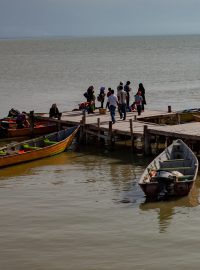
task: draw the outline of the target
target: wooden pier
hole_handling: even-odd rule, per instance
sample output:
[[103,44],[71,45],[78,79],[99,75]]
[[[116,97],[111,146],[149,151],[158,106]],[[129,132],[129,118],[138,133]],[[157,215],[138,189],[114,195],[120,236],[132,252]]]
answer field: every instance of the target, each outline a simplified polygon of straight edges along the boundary
[[[88,114],[85,112],[79,111],[63,112],[62,115],[61,120],[53,119],[48,118],[48,114],[42,114],[41,117],[47,120],[53,121],[58,123],[58,127],[64,126],[68,127],[73,125],[80,124],[81,126],[80,135],[79,139],[87,144],[91,137],[96,138],[98,142],[103,140],[109,144],[113,144],[119,141],[130,141],[133,151],[137,148],[142,149],[145,154],[149,154],[153,147],[155,152],[159,152],[159,145],[162,145],[164,149],[173,139],[180,138],[184,140],[187,144],[199,154],[200,146],[199,147],[200,135],[200,122],[195,121],[192,115],[187,114],[187,115],[171,111],[170,107],[166,112],[162,111],[145,110],[139,117],[136,112],[127,112],[126,120],[121,120],[117,111],[116,114],[116,123],[112,124],[109,111],[106,111],[106,114],[100,114],[98,109],[92,114]],[[185,118],[189,118],[189,122],[186,122]]]

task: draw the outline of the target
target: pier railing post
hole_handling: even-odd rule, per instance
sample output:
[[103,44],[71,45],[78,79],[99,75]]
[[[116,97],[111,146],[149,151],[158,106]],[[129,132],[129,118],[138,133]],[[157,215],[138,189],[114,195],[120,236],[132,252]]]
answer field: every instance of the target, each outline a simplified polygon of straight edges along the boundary
[[148,126],[146,125],[144,125],[144,151],[145,155],[149,155],[150,151],[150,142],[149,137]]

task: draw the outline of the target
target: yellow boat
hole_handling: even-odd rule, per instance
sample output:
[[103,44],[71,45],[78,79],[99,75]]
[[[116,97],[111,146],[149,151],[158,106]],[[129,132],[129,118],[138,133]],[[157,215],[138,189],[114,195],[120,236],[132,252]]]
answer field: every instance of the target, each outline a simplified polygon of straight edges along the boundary
[[0,167],[4,167],[25,162],[43,158],[58,154],[66,150],[71,144],[80,126],[73,127],[56,132],[44,136],[14,144],[9,144],[6,146],[0,148]]
[[200,122],[200,115],[198,115],[194,114],[193,116],[195,121],[198,122]]

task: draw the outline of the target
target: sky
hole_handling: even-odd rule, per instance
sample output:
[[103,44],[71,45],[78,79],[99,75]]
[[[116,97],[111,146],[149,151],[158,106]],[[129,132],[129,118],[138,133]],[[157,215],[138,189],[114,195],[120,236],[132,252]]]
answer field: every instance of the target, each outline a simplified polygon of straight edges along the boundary
[[0,0],[0,38],[19,37],[35,37],[58,36],[96,36],[151,35],[200,34],[200,0]]

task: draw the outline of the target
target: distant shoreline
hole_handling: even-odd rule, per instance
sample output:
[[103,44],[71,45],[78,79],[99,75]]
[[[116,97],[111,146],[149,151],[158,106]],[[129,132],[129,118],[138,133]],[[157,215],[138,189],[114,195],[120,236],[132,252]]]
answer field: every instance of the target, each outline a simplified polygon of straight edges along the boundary
[[174,36],[181,37],[191,36],[195,37],[195,36],[199,37],[200,35],[200,34],[156,34],[152,35],[112,35],[97,35],[99,36],[91,35],[75,35],[63,36],[65,35],[57,36],[52,35],[34,36],[14,36],[4,37],[0,37],[0,40],[30,40],[47,39],[77,39],[92,38],[90,39],[97,38],[135,38],[140,38],[163,37],[176,37]]

